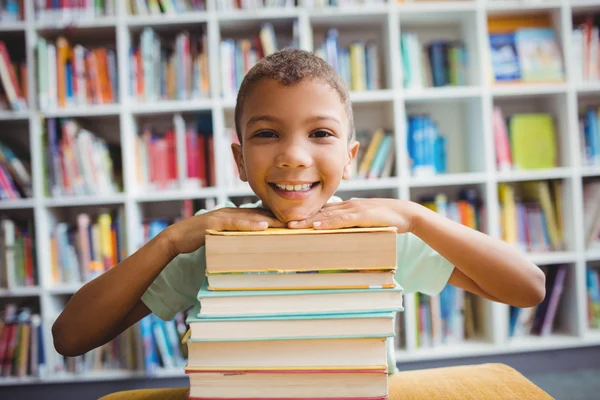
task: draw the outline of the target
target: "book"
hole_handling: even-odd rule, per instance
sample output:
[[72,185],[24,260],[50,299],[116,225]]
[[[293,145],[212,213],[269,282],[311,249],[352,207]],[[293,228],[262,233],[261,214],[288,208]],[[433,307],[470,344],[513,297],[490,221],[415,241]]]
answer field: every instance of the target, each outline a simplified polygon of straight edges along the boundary
[[198,318],[211,317],[225,317],[277,315],[310,315],[327,313],[334,314],[339,314],[361,312],[377,312],[402,311],[402,288],[397,282],[394,288],[347,289],[331,290],[306,290],[280,291],[276,290],[264,291],[209,291],[206,279],[197,296],[199,301],[202,306],[198,314]]
[[387,398],[387,375],[385,370],[324,370],[296,371],[292,370],[250,371],[200,371],[188,369],[186,372],[192,382],[189,398],[194,400],[227,399],[259,399],[263,398],[276,399],[320,399],[375,400]]
[[[270,228],[263,231],[242,232],[207,230],[206,235],[206,274],[218,272],[296,271],[367,270],[396,269],[396,227],[380,227],[378,228],[352,228],[329,230]],[[269,235],[268,241],[263,237]]]
[[316,338],[314,339],[230,341],[202,341],[188,340],[188,370],[210,370],[219,369],[227,371],[246,370],[261,370],[284,369],[304,371],[318,369],[329,370],[352,369],[362,369],[385,370],[387,365],[386,338]]
[[218,273],[212,273],[207,276],[209,290],[276,290],[309,289],[330,289],[371,288],[375,287],[394,288],[394,271],[387,269],[381,270],[318,271],[262,272]]

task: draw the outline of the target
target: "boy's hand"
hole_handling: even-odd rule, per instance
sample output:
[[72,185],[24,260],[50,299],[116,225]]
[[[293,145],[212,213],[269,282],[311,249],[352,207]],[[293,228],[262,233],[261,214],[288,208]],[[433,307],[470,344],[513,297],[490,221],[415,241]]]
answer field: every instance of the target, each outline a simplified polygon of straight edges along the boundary
[[412,232],[417,211],[416,204],[412,202],[393,199],[384,199],[374,198],[372,199],[359,199],[333,203],[326,203],[318,213],[311,217],[301,221],[291,221],[288,225],[289,228],[340,229],[338,228],[361,227],[393,226],[398,229],[398,233]]
[[175,254],[189,253],[194,251],[201,247],[205,242],[205,233],[206,229],[237,231],[259,231],[264,230],[269,227],[285,227],[285,224],[275,218],[275,217],[270,211],[259,208],[220,208],[203,214],[197,215],[177,223],[167,228],[169,238]]

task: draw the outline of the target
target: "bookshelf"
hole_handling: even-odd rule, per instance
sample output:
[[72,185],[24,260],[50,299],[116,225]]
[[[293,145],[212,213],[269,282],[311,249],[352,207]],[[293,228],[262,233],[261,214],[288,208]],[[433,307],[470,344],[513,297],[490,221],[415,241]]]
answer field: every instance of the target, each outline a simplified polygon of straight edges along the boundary
[[[529,352],[600,345],[599,331],[588,327],[586,269],[600,263],[600,249],[587,249],[584,236],[583,187],[587,181],[600,178],[600,165],[583,165],[578,132],[578,109],[584,105],[599,105],[600,81],[580,82],[575,80],[570,47],[574,16],[600,11],[599,0],[499,1],[478,0],[398,3],[392,0],[370,7],[365,6],[310,8],[307,0],[300,0],[298,6],[281,10],[217,11],[216,0],[207,0],[207,10],[175,15],[130,15],[124,2],[114,1],[114,13],[93,18],[36,20],[33,1],[25,0],[25,21],[0,22],[0,40],[16,40],[25,50],[21,58],[27,63],[27,99],[30,109],[23,111],[0,110],[0,140],[15,139],[15,145],[30,149],[33,197],[0,201],[0,212],[12,218],[26,217],[34,221],[38,285],[0,290],[0,307],[10,302],[33,305],[41,315],[48,373],[40,378],[0,377],[0,385],[123,379],[146,377],[145,371],[114,371],[74,374],[50,372],[57,355],[52,348],[51,324],[66,302],[82,283],[53,283],[50,261],[50,232],[58,221],[73,223],[78,211],[96,215],[102,210],[123,209],[127,254],[134,252],[142,244],[141,224],[149,218],[177,218],[183,200],[194,199],[198,207],[207,207],[230,199],[238,204],[254,197],[248,186],[232,179],[228,129],[233,127],[234,98],[221,95],[220,46],[222,38],[240,39],[256,35],[264,22],[270,22],[282,43],[296,40],[300,48],[315,51],[331,27],[337,28],[344,47],[356,38],[372,38],[378,47],[381,89],[351,93],[358,130],[385,129],[393,134],[395,161],[390,177],[343,182],[338,195],[342,197],[382,196],[415,200],[441,193],[454,200],[462,188],[474,188],[485,207],[485,232],[501,238],[499,184],[544,180],[562,182],[563,218],[566,247],[559,251],[529,253],[530,259],[541,266],[567,265],[567,272],[555,332],[548,336],[509,338],[509,307],[481,300],[476,301],[480,320],[477,337],[454,345],[425,348],[417,345],[415,296],[405,296],[406,311],[398,316],[403,327],[396,354],[398,362]],[[63,34],[85,45],[108,44],[116,50],[118,89],[115,104],[88,105],[43,111],[38,108],[36,38],[51,39]],[[113,194],[48,197],[44,194],[43,136],[46,118],[72,118],[93,128],[94,133],[119,147],[123,190]],[[148,26],[169,38],[186,29],[206,32],[210,92],[206,96],[190,99],[162,100],[158,102],[132,100],[129,91],[129,46],[138,43],[141,32]],[[209,187],[177,187],[155,192],[146,190],[136,179],[135,139],[146,120],[170,127],[176,114],[192,122],[200,114],[211,115],[216,183]],[[488,16],[549,14],[565,59],[566,79],[564,83],[495,85],[489,82]],[[556,117],[558,161],[556,167],[540,170],[497,170],[492,119],[494,106],[499,106],[507,113],[526,111],[550,112]],[[469,53],[465,85],[438,87],[404,88],[401,36],[403,32],[415,32],[429,39],[444,37],[463,40]],[[424,111],[434,116],[448,138],[448,173],[432,176],[413,175],[405,145],[407,138],[406,117]],[[153,377],[183,377],[183,370],[158,371]]]

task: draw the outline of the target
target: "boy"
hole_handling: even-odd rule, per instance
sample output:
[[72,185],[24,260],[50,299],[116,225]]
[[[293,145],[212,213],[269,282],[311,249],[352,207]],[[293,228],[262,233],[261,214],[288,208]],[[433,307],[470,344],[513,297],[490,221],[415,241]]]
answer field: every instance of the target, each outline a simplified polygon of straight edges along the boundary
[[[398,230],[398,257],[396,279],[407,292],[419,291],[431,295],[437,294],[449,283],[486,298],[520,307],[528,307],[540,303],[545,295],[545,275],[511,245],[451,221],[415,203],[393,199],[371,199],[343,201],[333,196],[342,180],[350,178],[351,166],[359,145],[352,139],[353,119],[348,93],[341,79],[328,64],[313,54],[288,48],[263,59],[246,75],[239,92],[235,112],[235,122],[240,144],[231,146],[241,179],[247,181],[261,202],[237,208],[232,204],[209,212],[201,211],[193,217],[170,226],[125,260],[83,287],[74,295],[52,327],[56,351],[66,356],[80,355],[109,341],[150,312],[164,319],[170,319],[193,304],[205,274],[205,229],[238,230],[261,230],[272,227],[328,229],[358,226],[395,226]],[[388,363],[394,368],[393,352]]]

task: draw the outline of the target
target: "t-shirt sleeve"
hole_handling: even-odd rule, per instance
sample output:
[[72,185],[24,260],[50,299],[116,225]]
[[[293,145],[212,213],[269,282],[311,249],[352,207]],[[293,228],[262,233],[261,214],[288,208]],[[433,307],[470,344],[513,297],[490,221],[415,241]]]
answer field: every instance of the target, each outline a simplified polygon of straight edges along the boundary
[[[167,321],[173,319],[177,313],[185,310],[197,302],[197,294],[205,278],[206,260],[204,245],[197,250],[193,252],[176,256],[163,270],[153,282],[142,296],[141,300],[150,310],[153,313],[163,320]],[[236,206],[232,203],[227,203],[215,208]],[[195,214],[198,215],[207,212],[204,208]]]
[[395,277],[406,293],[420,292],[432,296],[439,294],[447,283],[454,269],[452,264],[418,237],[410,233],[397,234],[397,269]]

